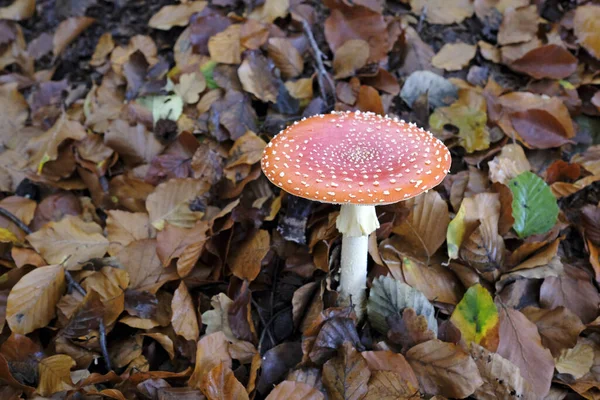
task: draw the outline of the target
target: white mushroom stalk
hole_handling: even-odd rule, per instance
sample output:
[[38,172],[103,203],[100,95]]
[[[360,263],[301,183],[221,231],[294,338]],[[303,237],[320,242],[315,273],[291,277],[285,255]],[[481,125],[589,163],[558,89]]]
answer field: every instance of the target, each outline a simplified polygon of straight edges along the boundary
[[364,312],[366,291],[368,256],[368,241],[369,235],[380,227],[374,205],[363,205],[345,204],[341,206],[340,213],[336,221],[336,227],[342,235],[341,270],[339,291],[340,295],[340,304],[347,305],[351,304],[355,306],[355,311],[360,321]]

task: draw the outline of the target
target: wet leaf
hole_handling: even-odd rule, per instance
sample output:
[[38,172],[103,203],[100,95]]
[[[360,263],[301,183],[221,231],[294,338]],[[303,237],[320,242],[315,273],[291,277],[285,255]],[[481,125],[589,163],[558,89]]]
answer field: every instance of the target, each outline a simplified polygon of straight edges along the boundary
[[476,46],[460,42],[456,43],[446,43],[432,59],[432,65],[436,67],[449,71],[456,71],[466,67],[475,56],[477,50]]
[[51,221],[39,230],[27,236],[27,240],[42,256],[46,261],[52,264],[63,264],[69,269],[81,269],[81,264],[93,258],[102,258],[107,251],[109,244],[108,240],[102,235],[102,228],[94,222],[84,222],[80,217],[68,215],[58,222]]
[[71,374],[70,370],[75,364],[72,358],[66,355],[59,354],[43,359],[39,365],[39,383],[36,391],[43,396],[50,396],[56,393],[68,390],[74,387],[71,378]]
[[367,384],[371,375],[366,362],[362,356],[349,343],[345,343],[341,349],[338,356],[328,361],[323,367],[323,382],[331,399],[338,400],[358,400],[364,397],[367,392]]
[[409,350],[406,354],[406,358],[414,370],[422,390],[429,394],[460,398],[466,397],[472,394],[483,382],[476,364],[472,358],[459,347],[453,344],[434,339],[417,345]]
[[549,188],[544,181],[532,172],[526,171],[514,178],[509,182],[509,186],[513,194],[513,216],[515,220],[513,227],[519,236],[523,238],[536,234],[542,234],[547,232],[553,227],[557,220],[559,210],[555,198]]
[[191,296],[184,282],[181,282],[173,297],[172,306],[173,314],[171,319],[175,333],[183,337],[187,340],[197,340],[199,336],[199,327],[195,309]]
[[372,326],[380,332],[386,334],[389,328],[386,319],[391,315],[400,313],[406,308],[411,308],[415,310],[416,314],[424,316],[427,320],[429,328],[437,335],[437,322],[435,318],[433,306],[421,292],[401,282],[389,277],[382,277],[374,279],[370,292],[367,307],[368,318]]
[[153,15],[148,23],[149,27],[162,30],[168,30],[175,26],[184,26],[188,25],[190,17],[195,13],[201,12],[205,8],[207,3],[204,1],[193,1],[181,4],[163,6],[157,13]]
[[542,346],[541,339],[536,326],[531,322],[520,312],[516,310],[502,307],[500,311],[500,328],[499,335],[500,339],[497,354],[513,363],[520,371],[524,379],[529,383],[534,394],[539,397],[544,397],[549,391],[554,369],[554,361],[550,352]]
[[470,345],[474,343],[483,346],[491,351],[495,351],[498,343],[499,318],[497,309],[493,299],[489,292],[479,283],[470,287],[465,293],[464,297],[458,304],[452,314],[450,320],[460,331],[467,344]]

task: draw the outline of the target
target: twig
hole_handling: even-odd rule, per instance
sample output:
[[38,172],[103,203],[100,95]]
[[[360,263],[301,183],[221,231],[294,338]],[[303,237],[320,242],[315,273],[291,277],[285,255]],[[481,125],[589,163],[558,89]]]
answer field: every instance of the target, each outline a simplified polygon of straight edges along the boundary
[[258,316],[263,326],[263,333],[266,329],[270,340],[273,345],[275,345],[275,341],[273,336],[272,333],[268,327],[267,329],[267,324],[260,311],[261,309],[265,310],[251,297],[251,301],[257,310]]
[[32,233],[31,229],[22,221],[17,217],[13,214],[4,208],[0,208],[0,215],[5,217],[10,220],[15,224],[24,232],[28,235]]
[[417,32],[420,33],[422,29],[424,21],[425,21],[427,14],[427,5],[426,5],[421,9],[421,13],[417,27]]
[[262,346],[266,333],[267,330],[277,317],[287,311],[291,308],[291,306],[287,306],[274,314],[269,320],[266,325],[262,333],[259,342],[258,351],[262,356]]
[[325,91],[324,82],[324,77],[331,90],[331,92],[335,103],[335,87],[334,83],[331,78],[327,72],[323,63],[323,59],[326,56],[321,52],[315,39],[310,26],[306,20],[302,17],[302,23],[303,29],[309,41],[317,65],[319,86],[323,100],[327,102],[327,95]]

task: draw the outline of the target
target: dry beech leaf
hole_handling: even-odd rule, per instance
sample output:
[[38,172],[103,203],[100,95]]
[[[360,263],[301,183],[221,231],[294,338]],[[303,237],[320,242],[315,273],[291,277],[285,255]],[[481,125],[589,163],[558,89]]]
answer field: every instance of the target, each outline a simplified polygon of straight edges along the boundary
[[576,71],[579,60],[563,47],[555,44],[548,44],[530,51],[510,64],[510,68],[518,72],[527,74],[537,79],[549,78],[550,79],[565,79]]
[[495,353],[491,352],[485,348],[477,344],[473,343],[471,347],[470,352],[479,370],[484,383],[474,392],[474,397],[481,400],[494,400],[514,397],[525,400],[532,400],[536,399],[528,384],[521,375],[520,369],[508,360]]
[[126,121],[118,119],[111,122],[109,127],[104,136],[104,141],[107,146],[116,151],[123,160],[129,165],[134,166],[143,163],[150,163],[157,155],[161,153],[164,147],[148,129],[140,123],[132,126]]
[[148,213],[134,213],[118,210],[107,210],[108,217],[106,221],[107,238],[110,242],[108,252],[111,256],[115,256],[123,248],[133,241],[153,238],[155,234],[154,228],[150,225]]
[[55,57],[59,56],[70,43],[74,40],[85,30],[92,24],[95,22],[95,19],[87,17],[70,17],[60,23],[53,37],[53,53]]
[[199,336],[199,327],[195,309],[192,299],[184,282],[182,281],[174,294],[171,306],[173,313],[171,320],[175,333],[183,337],[187,340],[197,340]]
[[258,53],[252,52],[247,55],[237,71],[238,76],[245,91],[251,93],[264,102],[276,103],[278,94],[278,87],[269,67],[267,58]]
[[118,341],[110,347],[109,354],[112,362],[115,367],[120,368],[124,367],[131,363],[139,357],[141,356],[143,350],[142,346],[143,342],[143,337],[139,335],[125,338]]
[[522,313],[517,310],[501,307],[500,312],[500,329],[499,334],[500,342],[497,350],[497,354],[513,363],[520,371],[524,379],[529,383],[534,394],[539,398],[544,398],[549,391],[554,370],[554,360],[549,350],[543,347],[538,329],[534,323],[530,321]]
[[460,43],[446,43],[432,59],[433,66],[449,71],[457,71],[467,66],[475,56],[477,50],[477,46],[458,42]]
[[574,32],[580,44],[591,54],[598,59],[600,59],[600,6],[592,4],[587,4],[578,7],[575,12],[573,23]]
[[256,8],[255,11],[250,14],[249,18],[255,19],[260,21],[264,23],[272,23],[278,18],[284,18],[288,15],[289,11],[290,4],[290,0],[265,0],[264,4],[260,7]]
[[260,271],[262,259],[266,256],[270,247],[270,236],[267,230],[258,230],[250,237],[245,240],[240,244],[236,244],[236,250],[231,252],[228,262],[233,274],[240,279],[245,279],[251,282],[257,277]]
[[377,371],[372,371],[369,381],[367,395],[362,399],[366,400],[407,399],[416,399],[420,398],[418,389],[409,384],[403,380],[399,373],[392,371],[385,371],[379,370]]
[[346,342],[340,347],[338,356],[326,362],[323,367],[323,382],[331,400],[360,400],[367,394],[367,386],[371,373],[365,360],[354,348],[349,342]]
[[179,82],[174,88],[175,92],[183,99],[185,103],[190,104],[194,104],[198,102],[200,98],[200,94],[205,90],[206,86],[206,82],[203,73],[189,73],[185,74],[181,74]]
[[230,369],[232,364],[228,349],[229,343],[223,332],[217,332],[203,336],[198,342],[196,354],[196,364],[193,372],[189,380],[189,387],[201,389],[202,382],[207,374],[214,368],[220,365],[224,368]]
[[154,192],[147,197],[146,206],[148,210],[151,224],[158,230],[162,230],[167,222],[176,226],[189,228],[194,226],[195,222],[201,218],[203,213],[190,210],[190,203],[195,199],[208,191],[209,185],[203,181],[190,178],[180,178],[176,179],[171,179],[157,186]]
[[410,4],[413,11],[418,15],[425,13],[426,20],[433,24],[446,24],[461,23],[464,19],[473,15],[474,11],[473,3],[468,0],[410,0]]
[[210,37],[208,44],[208,49],[212,60],[224,64],[240,64],[241,60],[242,47],[241,46],[240,38],[241,24],[232,24],[224,30]]
[[579,317],[563,306],[552,309],[543,309],[530,306],[521,310],[524,315],[531,321],[536,324],[541,337],[542,344],[551,351],[554,357],[558,357],[564,349],[568,349],[575,346],[580,333],[585,329],[585,325],[581,321]]
[[177,270],[180,277],[185,277],[190,273],[196,264],[208,239],[207,232],[210,224],[205,221],[197,221],[193,228],[182,228],[169,224],[161,231],[157,234],[157,254],[163,265],[166,267],[170,265],[173,259],[177,258]]
[[205,333],[207,335],[217,332],[223,333],[227,339],[232,342],[237,341],[237,338],[234,336],[229,323],[229,310],[233,303],[233,301],[224,293],[219,293],[211,298],[211,304],[214,309],[206,311],[201,315],[201,322],[207,326]]
[[56,393],[65,391],[73,388],[73,384],[71,380],[71,372],[70,370],[75,364],[74,360],[67,355],[62,354],[58,354],[41,360],[38,367],[39,369],[39,383],[36,392],[43,396],[50,396]]
[[415,372],[423,391],[429,394],[460,398],[467,397],[475,392],[478,387],[482,385],[483,381],[474,360],[459,347],[453,344],[434,339],[417,345],[412,348],[406,353],[406,357]]
[[353,39],[345,42],[336,50],[333,62],[333,67],[335,74],[334,79],[341,79],[353,76],[355,72],[366,65],[369,57],[369,45],[366,41],[359,39]]
[[29,107],[23,95],[18,90],[18,86],[15,82],[14,84],[6,84],[0,86],[0,109],[2,109],[2,114],[0,117],[0,142],[6,146],[14,137],[15,132],[19,132],[24,126],[29,114]]
[[496,47],[484,41],[478,41],[478,45],[480,53],[486,60],[491,61],[495,63],[501,63],[501,57],[500,50]]
[[558,372],[562,374],[568,374],[572,376],[576,379],[580,379],[589,372],[593,365],[595,356],[594,352],[594,348],[591,344],[587,344],[583,341],[579,341],[576,346],[571,349],[564,349],[556,359],[556,365],[555,367]]
[[82,282],[82,286],[87,292],[94,291],[100,295],[104,308],[104,320],[106,325],[109,326],[113,324],[124,310],[125,298],[124,291],[129,285],[129,274],[124,270],[111,267],[104,267],[99,271],[95,272],[89,276]]
[[311,385],[296,381],[286,380],[277,385],[266,398],[266,400],[320,400],[324,399],[324,395]]
[[394,314],[388,317],[387,321],[390,328],[387,334],[389,341],[401,345],[403,351],[406,351],[417,344],[425,342],[429,340],[435,339],[435,335],[428,327],[427,321],[424,316],[416,314],[413,308],[407,308],[403,310],[402,315]]
[[175,355],[174,345],[172,339],[168,335],[156,332],[154,333],[145,333],[141,335],[143,336],[150,337],[159,343],[164,349],[168,354],[170,359],[173,360]]
[[400,354],[389,351],[365,351],[360,353],[367,362],[369,368],[372,372],[377,371],[389,371],[399,375],[399,378],[408,386],[417,389],[419,384],[414,372],[404,357]]
[[510,180],[518,176],[523,172],[531,170],[531,166],[521,146],[517,144],[508,144],[502,147],[501,153],[488,163],[490,179],[493,182],[499,182],[505,185],[507,185]]
[[108,57],[112,51],[115,47],[115,42],[114,44],[113,38],[110,32],[106,32],[99,39],[94,52],[91,59],[90,64],[95,67],[101,66],[106,62]]
[[502,268],[504,264],[505,248],[504,240],[498,232],[498,218],[487,218],[480,221],[479,226],[467,238],[463,243],[459,252],[460,258],[480,272],[487,272],[497,270]]
[[39,328],[45,327],[56,316],[56,306],[66,288],[64,269],[63,265],[53,265],[35,269],[20,279],[12,288],[8,296],[6,307],[6,320],[12,332],[25,335]]
[[249,399],[248,394],[242,384],[238,381],[233,372],[224,362],[222,362],[210,370],[207,375],[203,378],[201,385],[201,389],[208,400],[240,400]]
[[533,5],[529,6],[516,9],[510,8],[505,11],[503,20],[498,33],[498,43],[502,45],[513,44],[522,42],[526,42],[535,37],[538,27],[538,14],[537,7]]
[[283,78],[287,79],[296,77],[301,74],[302,74],[304,66],[304,61],[301,54],[299,52],[289,40],[285,38],[269,38],[267,48],[268,54],[280,71]]
[[36,0],[14,0],[10,6],[0,8],[0,19],[4,19],[8,20],[19,21],[25,20],[33,16],[35,12],[36,6]]
[[43,226],[41,229],[27,236],[27,240],[42,256],[46,261],[52,264],[63,264],[69,269],[81,269],[81,264],[93,258],[102,258],[108,250],[109,242],[102,234],[102,228],[94,222],[85,222],[78,216],[67,215],[61,220],[57,222],[52,221]]
[[163,6],[157,13],[153,15],[148,23],[149,27],[162,30],[168,30],[175,26],[187,26],[190,18],[194,13],[199,13],[206,7],[207,3],[206,1],[193,1],[182,4]]

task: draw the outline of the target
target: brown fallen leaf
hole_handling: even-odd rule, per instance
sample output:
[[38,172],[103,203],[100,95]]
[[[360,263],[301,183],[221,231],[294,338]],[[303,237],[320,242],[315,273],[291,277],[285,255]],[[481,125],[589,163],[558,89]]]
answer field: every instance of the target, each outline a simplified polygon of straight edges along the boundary
[[319,400],[324,399],[324,395],[315,388],[305,383],[296,381],[286,380],[277,385],[266,398],[266,400]]
[[501,153],[488,163],[490,180],[493,182],[498,182],[507,185],[510,180],[516,177],[523,172],[531,170],[531,166],[521,146],[517,144],[508,144],[502,147]]
[[501,63],[501,57],[500,50],[496,47],[484,41],[478,41],[479,50],[482,56],[487,60],[491,61],[495,63]]
[[6,320],[12,332],[25,335],[39,328],[46,326],[56,316],[56,305],[63,294],[66,287],[64,272],[64,267],[61,265],[53,265],[35,269],[23,277],[14,285],[10,291],[6,305]]
[[345,42],[339,47],[335,53],[333,63],[333,67],[335,74],[334,79],[341,79],[353,76],[357,70],[365,66],[369,57],[369,44],[365,41],[361,39],[352,39]]
[[233,372],[226,364],[225,362],[221,362],[209,371],[202,381],[200,388],[208,400],[239,400],[249,399],[248,394],[242,384],[238,381]]
[[406,358],[412,367],[420,383],[421,389],[429,394],[460,398],[467,397],[475,392],[477,388],[484,383],[473,359],[459,347],[453,344],[434,339],[414,346],[406,354]]
[[104,136],[104,142],[107,146],[116,151],[123,160],[132,167],[142,163],[150,163],[154,157],[161,153],[164,147],[148,129],[140,123],[132,127],[127,121],[118,119],[112,121]]
[[254,95],[261,100],[265,102],[277,103],[278,87],[269,67],[267,59],[259,53],[253,51],[248,53],[237,71],[238,76],[243,86],[244,90]]
[[581,321],[579,317],[566,308],[561,306],[553,309],[542,309],[530,306],[523,309],[522,312],[526,317],[536,325],[541,337],[542,344],[551,351],[554,357],[558,357],[563,350],[571,348],[575,346],[580,333],[585,329],[585,325]]
[[91,59],[89,64],[96,67],[103,65],[106,61],[112,50],[116,47],[110,32],[106,32],[99,39]]
[[420,398],[418,388],[403,380],[399,373],[392,371],[372,371],[368,384],[368,388],[367,395],[362,399],[367,400],[404,399],[416,399]]
[[100,258],[104,256],[108,249],[109,242],[103,235],[102,228],[94,222],[84,222],[80,217],[69,215],[57,222],[51,221],[45,225],[39,230],[27,236],[29,242],[42,256],[48,262],[54,264],[62,264],[68,269],[80,269],[83,263],[93,258]]
[[446,24],[461,23],[464,19],[473,15],[474,11],[473,2],[466,0],[410,0],[410,4],[413,11],[418,15],[425,13],[425,17],[428,22],[435,24]]
[[594,347],[583,340],[580,340],[573,348],[562,350],[559,356],[555,359],[556,363],[555,369],[562,374],[568,374],[572,376],[576,379],[579,379],[586,375],[594,365],[595,355]]
[[393,343],[401,345],[404,352],[408,350],[416,345],[436,338],[434,332],[429,329],[427,319],[422,315],[417,315],[413,308],[407,308],[402,312],[402,316],[395,314],[388,317],[387,321],[389,328],[387,335],[388,339]]
[[231,358],[228,351],[229,344],[223,332],[216,332],[204,336],[199,340],[196,353],[196,364],[188,383],[190,387],[195,388],[202,389],[201,385],[208,373],[214,368],[220,365],[224,368],[231,369]]
[[404,357],[400,354],[389,351],[363,351],[361,354],[367,362],[369,368],[372,372],[379,371],[388,371],[399,375],[399,378],[408,386],[417,389],[419,384],[414,372]]
[[510,361],[519,368],[524,379],[529,383],[534,394],[539,398],[543,398],[549,391],[554,369],[554,361],[549,350],[543,347],[539,333],[535,324],[527,319],[527,317],[517,310],[511,309],[504,307],[500,307],[500,329],[499,333],[500,341],[497,351],[497,354]]
[[186,104],[194,104],[198,102],[200,98],[200,94],[205,90],[206,86],[206,82],[203,74],[198,72],[194,73],[190,73],[182,74],[179,79],[179,83],[175,85],[174,89],[177,94],[183,99]]
[[126,211],[116,210],[108,210],[106,224],[107,238],[110,242],[108,252],[112,256],[118,254],[123,248],[133,241],[154,238],[156,234],[154,229],[150,223],[148,214],[144,213],[131,213]]
[[66,48],[70,43],[74,40],[85,30],[95,22],[95,19],[87,17],[70,17],[60,23],[53,37],[53,51],[54,57],[58,57]]
[[240,279],[245,279],[251,282],[257,277],[260,272],[262,259],[265,257],[270,247],[270,236],[267,230],[258,230],[248,238],[241,243],[237,245],[236,251],[231,252],[228,262],[233,274]]
[[304,67],[304,61],[300,53],[288,39],[284,38],[271,38],[268,40],[267,51],[269,56],[280,71],[283,78],[287,79],[296,77],[302,74]]
[[113,344],[109,350],[109,354],[112,362],[115,367],[120,368],[124,367],[131,363],[139,357],[141,356],[143,350],[142,346],[143,342],[143,337],[139,335],[136,336],[124,338]]
[[289,11],[290,4],[290,0],[266,0],[262,6],[258,7],[251,13],[249,17],[260,21],[264,23],[272,23],[278,18],[284,18],[288,15]]
[[381,97],[376,89],[370,86],[365,85],[361,85],[360,87],[355,106],[358,110],[366,112],[372,112],[383,115],[385,112],[384,106]]
[[65,391],[73,388],[73,383],[71,379],[71,369],[75,364],[74,360],[67,355],[61,354],[57,354],[42,360],[39,364],[39,383],[36,390],[41,396],[50,396],[56,393]]
[[149,27],[162,30],[169,30],[175,26],[184,26],[188,25],[190,17],[195,13],[199,13],[206,7],[207,3],[206,1],[192,1],[183,4],[163,6],[158,12],[151,17],[148,23]]
[[208,50],[212,60],[218,62],[226,64],[241,64],[241,55],[242,51],[240,39],[241,25],[239,24],[234,24],[229,26],[224,30],[210,37],[208,41]]
[[566,78],[575,72],[577,68],[578,62],[577,58],[571,54],[568,50],[561,46],[554,44],[548,44],[530,51],[510,64],[510,69],[527,74],[537,79],[549,78],[550,79],[562,79]]
[[313,77],[308,78],[304,78],[294,81],[287,81],[284,83],[287,90],[292,97],[301,101],[302,104],[313,99]]
[[175,353],[174,344],[172,340],[168,335],[157,332],[152,333],[145,333],[141,335],[143,336],[150,337],[159,343],[168,354],[170,359],[173,360],[175,357]]
[[515,9],[516,8],[510,8],[505,10],[503,19],[498,32],[498,43],[502,45],[513,44],[522,42],[526,42],[533,38],[537,32],[538,28],[538,14],[537,7],[533,6],[528,6]]
[[125,270],[111,267],[103,267],[100,271],[94,272],[81,282],[82,287],[88,292],[95,292],[99,294],[104,306],[104,319],[105,325],[110,326],[116,321],[124,309],[125,303],[125,295],[124,291],[129,287],[129,275]]
[[199,334],[199,327],[195,308],[192,299],[184,282],[182,281],[175,292],[171,306],[173,311],[173,314],[171,319],[174,331],[179,335],[183,337],[187,340],[198,340]]
[[209,225],[206,221],[197,221],[195,225],[191,228],[182,228],[169,224],[161,231],[157,234],[157,254],[163,265],[166,267],[170,265],[173,259],[177,259],[177,270],[180,277],[185,277],[190,273],[196,264],[201,254],[208,239],[207,232]]
[[338,356],[326,362],[323,367],[323,382],[331,399],[336,400],[358,400],[363,398],[367,392],[367,384],[371,375],[366,360],[354,348],[349,342],[345,342],[340,348]]
[[460,42],[456,43],[446,43],[432,59],[432,65],[439,68],[449,71],[457,71],[466,67],[475,56],[477,50],[477,46],[472,45],[465,43]]
[[25,20],[32,17],[35,12],[36,0],[14,0],[11,5],[4,7],[0,8],[0,19],[4,19],[8,20],[19,21]]
[[600,6],[592,4],[586,4],[578,7],[575,11],[575,15],[573,21],[573,26],[575,34],[580,44],[592,55],[596,58],[600,60]]
[[14,83],[14,84],[0,85],[0,107],[3,111],[0,117],[0,141],[5,147],[14,137],[15,133],[20,131],[24,126],[29,114],[29,107],[26,100],[18,90],[18,84]]

